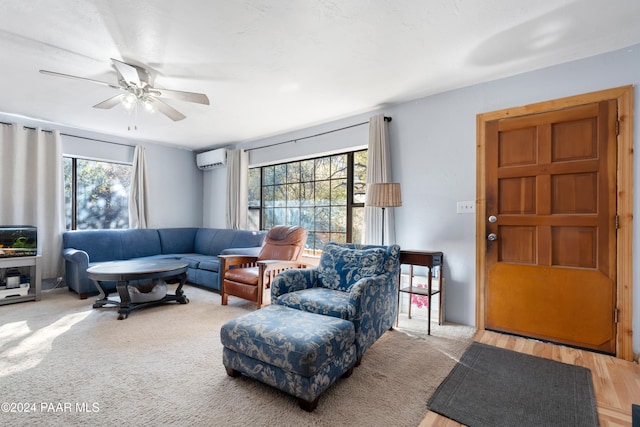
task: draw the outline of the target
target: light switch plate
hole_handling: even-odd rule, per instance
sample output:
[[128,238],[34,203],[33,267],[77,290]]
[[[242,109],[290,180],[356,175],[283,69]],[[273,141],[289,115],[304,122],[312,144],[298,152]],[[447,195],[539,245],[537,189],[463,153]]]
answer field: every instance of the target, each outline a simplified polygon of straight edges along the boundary
[[475,201],[458,201],[457,204],[457,213],[460,214],[471,213],[475,213],[476,209]]

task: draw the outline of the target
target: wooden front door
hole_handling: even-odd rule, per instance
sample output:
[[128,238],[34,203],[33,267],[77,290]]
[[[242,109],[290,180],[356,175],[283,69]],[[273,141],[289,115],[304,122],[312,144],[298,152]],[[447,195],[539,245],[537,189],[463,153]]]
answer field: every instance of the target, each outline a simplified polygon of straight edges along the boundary
[[614,354],[616,350],[616,129],[617,116],[616,100],[607,100],[558,110],[486,122],[486,257],[485,328],[542,339]]

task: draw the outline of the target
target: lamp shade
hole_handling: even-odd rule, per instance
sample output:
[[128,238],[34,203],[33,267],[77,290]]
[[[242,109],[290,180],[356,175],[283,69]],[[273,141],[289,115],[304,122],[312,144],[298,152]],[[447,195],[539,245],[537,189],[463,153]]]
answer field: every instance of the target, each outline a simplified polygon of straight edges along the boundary
[[365,205],[372,207],[395,207],[402,206],[401,192],[399,183],[371,183],[367,185],[366,198]]

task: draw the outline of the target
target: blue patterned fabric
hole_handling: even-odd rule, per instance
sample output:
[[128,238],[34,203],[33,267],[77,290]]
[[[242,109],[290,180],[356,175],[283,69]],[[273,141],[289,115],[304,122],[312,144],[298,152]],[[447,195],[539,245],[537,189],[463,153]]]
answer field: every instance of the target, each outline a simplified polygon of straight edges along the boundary
[[329,316],[323,316],[281,306],[272,305],[229,321],[221,328],[220,337],[224,347],[223,356],[224,365],[307,401],[312,401],[355,364],[356,358],[354,323]]
[[[325,246],[335,245],[347,250],[360,251],[372,249],[382,250],[384,254],[378,274],[370,277],[360,277],[362,274],[351,274],[352,283],[347,283],[347,291],[326,288],[321,277],[333,276],[339,277],[344,275],[338,271],[331,273],[327,271],[332,261],[323,260],[325,253],[321,256],[322,274],[319,268],[286,270],[276,276],[271,285],[271,294],[272,304],[281,305],[303,311],[341,318],[351,321],[355,328],[357,356],[359,359],[369,347],[393,325],[397,312],[398,285],[399,279],[399,253],[401,248],[397,245],[385,246],[330,243]],[[347,262],[334,262],[336,268],[346,265],[354,265]],[[335,260],[336,252],[332,250],[326,255]],[[340,255],[340,259],[352,259],[347,253]]]
[[327,364],[348,349],[353,344],[355,336],[353,323],[336,318],[323,316],[297,310],[293,310],[283,306],[269,306],[227,322],[221,329],[221,342],[227,348],[289,371],[308,377],[318,372]]
[[349,292],[354,283],[364,277],[372,277],[383,273],[385,250],[381,247],[377,247],[361,249],[355,249],[329,243],[325,245],[318,267],[319,275],[323,287],[325,288]]
[[[319,281],[318,270],[315,268],[304,268],[300,269],[291,269],[280,272],[272,281],[271,287],[272,305],[278,296],[305,289],[317,287],[319,286]],[[279,279],[280,275],[286,273],[286,277]]]
[[337,290],[321,288],[311,288],[285,294],[279,297],[279,304],[292,308],[312,313],[320,314],[339,318],[349,320],[355,317],[355,307],[351,304],[349,293]]
[[223,348],[223,364],[248,376],[306,401],[311,402],[326,390],[338,379],[354,366],[356,361],[356,347],[352,344],[345,352],[325,366],[318,372],[309,378],[247,356],[227,348]]

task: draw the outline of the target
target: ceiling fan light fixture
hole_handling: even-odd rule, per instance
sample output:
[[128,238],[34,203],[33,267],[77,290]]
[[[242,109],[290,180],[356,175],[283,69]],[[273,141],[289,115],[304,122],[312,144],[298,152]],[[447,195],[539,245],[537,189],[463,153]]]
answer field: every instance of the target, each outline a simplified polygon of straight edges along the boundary
[[150,99],[145,99],[143,102],[143,104],[145,108],[146,111],[150,113],[154,113],[157,110],[155,106]]
[[117,95],[95,105],[94,108],[109,109],[121,104],[127,110],[134,129],[138,128],[135,124],[139,108],[144,104],[144,110],[150,113],[157,111],[172,120],[177,122],[187,117],[162,99],[168,99],[209,105],[209,100],[206,94],[201,93],[164,89],[153,88],[153,77],[145,68],[120,61],[112,58],[112,63],[117,74],[117,85],[111,83],[45,70],[40,70],[41,73],[56,76],[92,82],[122,91]]
[[134,94],[130,93],[128,94],[122,98],[122,103],[125,108],[129,110],[133,109],[138,101],[138,99]]

